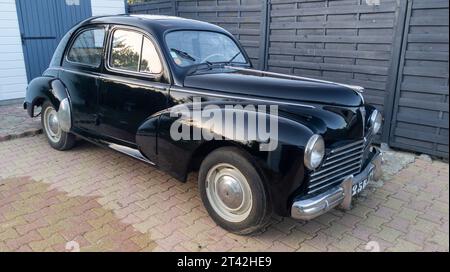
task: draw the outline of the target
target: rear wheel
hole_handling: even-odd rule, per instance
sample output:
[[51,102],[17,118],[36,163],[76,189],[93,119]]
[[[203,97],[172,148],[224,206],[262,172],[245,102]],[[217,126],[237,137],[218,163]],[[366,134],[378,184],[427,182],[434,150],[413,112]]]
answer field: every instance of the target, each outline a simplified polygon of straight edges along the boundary
[[50,102],[45,102],[42,106],[41,117],[41,121],[44,133],[45,134],[50,145],[54,148],[58,150],[67,150],[73,147],[75,143],[75,138],[76,138],[73,134],[66,132],[62,130],[60,125],[57,112],[54,107]]
[[216,223],[223,228],[229,231],[240,234],[250,234],[257,231],[266,225],[270,217],[271,211],[267,192],[264,186],[262,178],[250,160],[247,154],[237,148],[231,147],[224,147],[214,151],[205,158],[200,167],[198,182],[202,200],[209,214]]

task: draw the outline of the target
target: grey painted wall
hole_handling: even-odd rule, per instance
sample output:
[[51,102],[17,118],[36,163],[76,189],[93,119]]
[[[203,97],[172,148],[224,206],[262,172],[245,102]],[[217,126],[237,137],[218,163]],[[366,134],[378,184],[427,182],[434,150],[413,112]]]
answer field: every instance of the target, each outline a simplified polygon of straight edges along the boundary
[[449,0],[255,0],[156,0],[145,3],[129,5],[129,12],[172,15],[207,21],[224,27],[239,39],[249,54],[255,67],[267,70],[312,77],[364,86],[366,100],[381,110],[385,117],[383,132],[379,140],[395,147],[448,158],[449,95],[448,80],[448,22]]

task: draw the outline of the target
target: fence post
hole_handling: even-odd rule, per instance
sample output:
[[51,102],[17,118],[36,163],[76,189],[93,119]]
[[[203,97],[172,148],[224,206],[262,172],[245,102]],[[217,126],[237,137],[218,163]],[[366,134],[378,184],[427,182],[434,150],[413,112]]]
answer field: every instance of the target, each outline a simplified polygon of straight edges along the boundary
[[269,37],[270,12],[270,0],[263,0],[262,3],[261,17],[260,32],[261,34],[260,39],[259,58],[258,56],[259,62],[259,67],[257,67],[261,70],[266,70],[267,68],[268,53]]
[[410,1],[402,1],[396,1],[399,3],[399,7],[398,16],[396,20],[396,25],[395,29],[394,40],[392,44],[392,59],[388,74],[389,76],[386,86],[388,93],[385,98],[384,103],[384,126],[382,132],[381,138],[381,142],[389,144],[391,129],[392,119],[395,105],[394,105],[397,88],[397,82],[403,42],[407,11],[408,5]]
[[177,16],[177,0],[172,0],[173,14],[171,15],[176,16]]
[[128,0],[124,0],[125,14],[129,14],[129,7]]

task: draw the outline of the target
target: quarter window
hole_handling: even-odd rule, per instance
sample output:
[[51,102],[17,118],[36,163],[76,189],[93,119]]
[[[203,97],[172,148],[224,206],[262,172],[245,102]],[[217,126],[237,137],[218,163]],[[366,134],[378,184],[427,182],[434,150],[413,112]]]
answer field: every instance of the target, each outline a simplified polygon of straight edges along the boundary
[[151,41],[144,37],[142,52],[142,57],[140,69],[141,72],[156,74],[160,74],[162,70],[162,66],[158,55],[155,47]]
[[102,27],[97,29],[92,29],[86,30],[79,34],[73,43],[71,48],[69,51],[67,58],[69,61],[97,67],[100,65],[102,57],[103,48],[105,31]]
[[110,62],[110,66],[113,68],[129,71],[153,74],[159,74],[162,70],[162,66],[154,44],[148,39],[138,32],[125,30],[116,30],[113,34]]

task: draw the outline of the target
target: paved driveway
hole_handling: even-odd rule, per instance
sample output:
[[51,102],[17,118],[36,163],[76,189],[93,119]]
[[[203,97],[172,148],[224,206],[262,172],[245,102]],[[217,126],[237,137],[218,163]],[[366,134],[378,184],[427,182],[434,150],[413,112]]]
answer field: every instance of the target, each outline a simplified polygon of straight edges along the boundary
[[309,222],[300,222],[285,218],[273,217],[271,226],[263,233],[249,237],[233,235],[219,228],[208,216],[201,203],[196,186],[196,174],[191,175],[187,183],[181,183],[155,168],[110,150],[103,149],[82,141],[71,151],[61,152],[50,149],[43,135],[0,142],[0,251],[65,251],[69,250],[94,251],[116,250],[133,251],[357,251],[375,250],[404,251],[449,251],[449,207],[448,164],[437,161],[431,162],[400,153],[388,153],[385,181],[371,186],[356,202],[353,210],[346,212],[335,210]]

